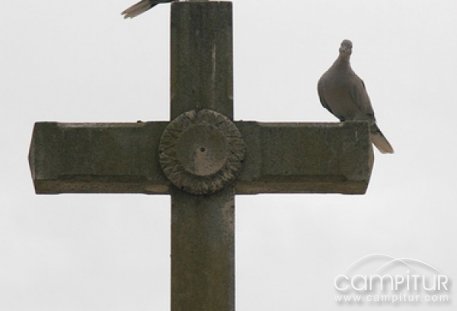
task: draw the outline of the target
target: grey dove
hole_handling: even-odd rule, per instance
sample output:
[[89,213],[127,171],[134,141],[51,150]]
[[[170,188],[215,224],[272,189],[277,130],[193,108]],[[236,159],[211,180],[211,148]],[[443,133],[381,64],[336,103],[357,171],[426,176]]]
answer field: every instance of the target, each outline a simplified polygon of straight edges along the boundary
[[370,122],[370,137],[372,142],[381,153],[395,153],[392,147],[377,125],[373,109],[364,83],[351,68],[350,61],[350,57],[352,53],[352,42],[349,40],[344,40],[339,49],[339,56],[330,68],[323,74],[318,83],[318,93],[322,105],[341,121],[354,120],[365,120]]
[[139,2],[128,8],[121,13],[124,17],[125,18],[132,18],[137,16],[152,8],[157,5],[161,3],[169,3],[175,1],[173,0],[143,0]]

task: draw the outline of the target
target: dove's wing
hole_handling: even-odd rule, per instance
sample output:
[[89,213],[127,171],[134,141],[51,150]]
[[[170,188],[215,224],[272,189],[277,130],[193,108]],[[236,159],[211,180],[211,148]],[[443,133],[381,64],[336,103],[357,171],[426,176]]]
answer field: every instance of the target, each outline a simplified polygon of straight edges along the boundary
[[393,147],[391,145],[379,128],[376,123],[374,113],[368,93],[366,89],[365,83],[356,74],[351,78],[353,83],[351,90],[351,96],[354,102],[360,110],[360,115],[358,115],[356,119],[367,120],[372,121],[370,128],[371,135],[370,135],[372,143],[376,146],[381,153],[394,153]]
[[360,112],[356,119],[368,120],[375,121],[374,110],[373,110],[369,96],[367,92],[365,84],[362,79],[355,74],[349,76],[351,88],[350,90],[350,94],[354,104],[355,104]]

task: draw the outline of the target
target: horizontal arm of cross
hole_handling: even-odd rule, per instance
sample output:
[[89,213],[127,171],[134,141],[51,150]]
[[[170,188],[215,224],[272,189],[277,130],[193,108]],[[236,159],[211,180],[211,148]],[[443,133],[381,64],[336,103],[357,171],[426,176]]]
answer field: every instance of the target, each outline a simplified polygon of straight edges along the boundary
[[[35,124],[29,157],[30,165],[36,192],[40,194],[65,193],[126,193],[169,194],[172,186],[163,173],[160,167],[158,149],[161,136],[169,122],[111,123],[76,124],[44,122]],[[357,194],[365,193],[372,169],[372,152],[367,124],[363,122],[327,123],[275,123],[235,122],[242,135],[247,147],[245,160],[235,185],[236,193],[241,194],[268,193],[334,193]]]

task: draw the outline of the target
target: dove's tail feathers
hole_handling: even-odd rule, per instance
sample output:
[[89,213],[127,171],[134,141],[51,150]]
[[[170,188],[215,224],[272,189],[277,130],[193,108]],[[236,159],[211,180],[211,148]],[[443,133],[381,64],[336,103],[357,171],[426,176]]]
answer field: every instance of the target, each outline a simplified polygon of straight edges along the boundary
[[370,137],[372,142],[381,153],[386,154],[392,154],[394,153],[394,149],[386,138],[377,126],[375,123],[373,127],[372,126]]
[[137,16],[152,8],[153,7],[158,4],[157,2],[149,0],[143,0],[139,2],[128,8],[120,14],[124,15],[124,18],[132,18]]

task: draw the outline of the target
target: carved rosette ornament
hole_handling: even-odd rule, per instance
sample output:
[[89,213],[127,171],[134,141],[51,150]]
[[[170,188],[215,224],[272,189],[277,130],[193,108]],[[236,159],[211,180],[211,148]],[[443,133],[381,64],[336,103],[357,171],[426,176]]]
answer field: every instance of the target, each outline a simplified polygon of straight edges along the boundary
[[223,115],[214,111],[213,110],[190,111],[182,114],[169,123],[162,135],[159,148],[160,162],[163,171],[167,177],[175,186],[184,191],[198,195],[210,194],[219,191],[226,185],[234,181],[244,159],[246,148],[240,132],[232,121]]

